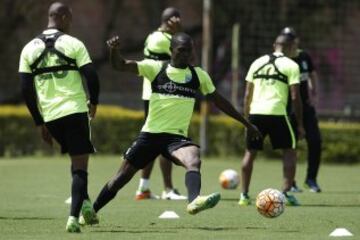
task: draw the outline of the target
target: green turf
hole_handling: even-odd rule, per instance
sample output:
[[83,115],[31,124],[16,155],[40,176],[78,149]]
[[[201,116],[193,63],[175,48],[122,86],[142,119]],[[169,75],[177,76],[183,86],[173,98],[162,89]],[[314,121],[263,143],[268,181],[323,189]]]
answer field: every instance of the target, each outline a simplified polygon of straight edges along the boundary
[[[0,239],[42,239],[46,240],[65,239],[152,239],[192,239],[288,239],[330,239],[329,233],[336,228],[345,227],[355,235],[352,239],[360,239],[360,188],[359,165],[346,166],[322,165],[319,180],[324,192],[319,194],[307,192],[296,194],[303,205],[299,207],[287,207],[283,215],[275,219],[267,219],[258,214],[254,206],[242,207],[237,206],[239,190],[222,190],[218,182],[218,177],[221,171],[227,168],[240,169],[240,158],[224,161],[217,159],[205,159],[202,166],[203,194],[219,191],[222,193],[222,199],[217,207],[194,216],[187,214],[185,210],[186,205],[185,201],[134,201],[133,197],[138,183],[138,174],[117,196],[113,201],[100,212],[100,225],[95,227],[84,227],[82,234],[71,234],[64,232],[69,206],[63,203],[70,193],[70,167],[68,158],[52,157],[38,159],[34,158],[0,159]],[[282,177],[280,161],[264,161],[258,160],[255,165],[250,195],[253,199],[258,191],[269,187],[280,188]],[[103,185],[117,169],[120,163],[120,157],[112,157],[97,156],[90,161],[89,189],[93,200]],[[182,193],[186,193],[184,185],[184,169],[175,166],[174,173],[174,182]],[[151,184],[153,192],[160,194],[163,182],[159,176],[159,168],[156,164]],[[181,218],[170,220],[159,219],[158,216],[165,210],[175,211]],[[306,165],[299,164],[297,182],[302,183]]]

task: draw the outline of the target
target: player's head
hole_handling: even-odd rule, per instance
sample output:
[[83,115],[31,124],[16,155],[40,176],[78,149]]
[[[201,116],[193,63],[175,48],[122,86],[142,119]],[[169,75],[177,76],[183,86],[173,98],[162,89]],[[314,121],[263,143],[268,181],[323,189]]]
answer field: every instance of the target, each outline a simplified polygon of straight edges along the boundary
[[286,35],[294,40],[294,42],[297,46],[298,48],[299,42],[299,38],[294,28],[289,26],[284,28],[283,28],[280,33],[280,35]]
[[168,20],[169,20],[173,17],[175,17],[180,18],[180,14],[179,10],[173,7],[169,7],[165,9],[162,13],[161,19],[163,24],[167,24]]
[[49,22],[49,27],[55,27],[59,29],[60,31],[65,32],[69,32],[71,26],[72,18],[72,12],[70,8],[68,6],[61,2],[54,2],[49,8],[48,12]]
[[291,38],[296,39],[297,37],[297,35],[295,29],[292,27],[286,27],[282,29],[280,33],[280,35],[287,35]]
[[285,56],[291,57],[294,53],[295,50],[296,52],[296,47],[295,40],[294,38],[286,34],[280,34],[276,39],[273,46],[274,46],[274,50],[277,51],[284,53]]
[[171,40],[170,49],[171,51],[172,63],[175,64],[175,67],[185,67],[190,64],[192,56],[193,46],[193,42],[191,37],[185,33],[181,32],[174,34]]

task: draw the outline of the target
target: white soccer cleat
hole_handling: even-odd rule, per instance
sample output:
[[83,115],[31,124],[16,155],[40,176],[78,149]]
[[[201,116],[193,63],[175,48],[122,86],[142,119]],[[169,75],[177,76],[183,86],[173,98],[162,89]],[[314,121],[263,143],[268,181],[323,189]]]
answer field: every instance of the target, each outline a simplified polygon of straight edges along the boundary
[[172,189],[168,192],[164,191],[162,193],[161,199],[166,200],[186,200],[187,198],[187,197],[180,194],[177,189]]

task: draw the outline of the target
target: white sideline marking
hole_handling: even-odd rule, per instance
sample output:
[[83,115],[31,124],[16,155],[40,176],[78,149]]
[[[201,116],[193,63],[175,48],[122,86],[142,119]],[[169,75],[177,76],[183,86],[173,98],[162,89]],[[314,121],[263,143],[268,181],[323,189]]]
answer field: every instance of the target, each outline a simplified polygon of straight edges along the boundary
[[352,236],[353,236],[353,234],[345,228],[337,228],[332,232],[331,232],[329,236],[334,237]]

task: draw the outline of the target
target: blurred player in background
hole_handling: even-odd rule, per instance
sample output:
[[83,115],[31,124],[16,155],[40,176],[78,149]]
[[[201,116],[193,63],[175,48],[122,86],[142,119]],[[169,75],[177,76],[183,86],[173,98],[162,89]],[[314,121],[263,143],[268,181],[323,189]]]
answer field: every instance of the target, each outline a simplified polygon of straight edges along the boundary
[[[305,137],[307,144],[308,153],[307,154],[307,164],[308,162],[307,172],[305,180],[305,186],[310,189],[311,192],[322,192],[317,182],[317,177],[319,169],[321,156],[321,147],[322,143],[320,130],[319,128],[317,116],[315,108],[317,103],[318,81],[318,77],[311,58],[308,53],[301,49],[299,49],[299,39],[294,29],[290,27],[286,27],[280,33],[288,36],[293,39],[297,47],[291,57],[299,66],[300,70],[300,91],[303,108],[303,122],[305,133]],[[292,191],[297,192],[301,191],[298,187],[294,181]],[[296,125],[296,120],[294,117],[293,121]]]
[[[169,61],[171,53],[170,50],[170,43],[172,35],[180,31],[181,29],[181,24],[180,13],[176,8],[170,7],[164,10],[162,14],[160,27],[155,31],[149,34],[145,42],[144,55],[144,59],[151,59],[159,61]],[[159,157],[161,171],[163,176],[164,186],[165,188],[160,198],[170,200],[186,200],[186,196],[182,196],[173,186],[172,179],[172,163],[161,155]],[[153,161],[143,169],[141,173],[141,177],[135,199],[139,200],[146,199],[159,199],[159,197],[150,191],[150,177],[154,163]],[[143,87],[142,98],[144,102],[145,119],[147,118],[149,109],[149,100],[152,92],[151,87],[151,82],[144,76],[143,83]]]
[[131,72],[147,78],[151,81],[152,92],[149,105],[149,115],[137,139],[124,155],[124,159],[118,172],[105,185],[94,203],[94,209],[97,213],[101,209],[116,196],[117,192],[127,184],[138,170],[144,168],[160,154],[164,155],[170,160],[186,169],[185,184],[188,191],[188,198],[187,213],[196,214],[201,211],[214,207],[220,199],[220,193],[215,193],[205,196],[200,196],[201,182],[200,166],[201,164],[199,146],[195,144],[187,137],[189,124],[194,110],[195,96],[198,91],[207,96],[221,110],[246,126],[249,136],[257,138],[261,136],[257,129],[242,117],[230,103],[217,92],[209,75],[199,67],[190,66],[193,50],[193,43],[191,37],[184,33],[177,33],[172,38],[170,47],[171,53],[171,62],[163,62],[146,59],[138,62],[124,59],[120,56],[119,48],[120,42],[118,37],[114,37],[107,42],[110,49],[110,57],[113,68],[119,71]]
[[[72,200],[69,217],[66,226],[67,232],[80,232],[79,215],[81,210],[83,220],[87,223],[96,223],[97,219],[91,205],[88,194],[88,175],[87,171],[89,155],[95,151],[90,139],[90,119],[95,117],[98,102],[99,88],[99,80],[86,48],[81,41],[69,35],[72,18],[72,12],[70,8],[62,3],[56,2],[50,6],[48,14],[48,28],[30,42],[23,48],[20,59],[19,70],[22,86],[22,91],[27,106],[45,142],[52,145],[52,137],[60,144],[62,153],[68,153],[71,160],[71,171],[72,175],[71,196]],[[90,98],[89,105],[87,101],[87,97],[82,83],[81,74],[86,78]]]
[[[276,38],[274,45],[274,52],[259,58],[252,63],[246,77],[246,90],[244,100],[244,111],[246,116],[248,116],[251,123],[258,127],[264,138],[268,135],[274,149],[283,149],[283,176],[284,178],[283,191],[289,205],[298,206],[299,202],[294,196],[287,193],[290,190],[294,180],[296,169],[296,141],[294,132],[289,120],[286,107],[287,107],[289,92],[291,97],[297,119],[302,119],[302,109],[299,88],[299,68],[295,62],[288,57],[292,52],[295,47],[294,40],[286,35],[281,35]],[[242,192],[240,196],[239,205],[244,206],[251,204],[250,198],[248,194],[254,161],[257,155],[257,151],[262,150],[264,139],[251,139],[247,136],[247,145],[242,165]],[[297,129],[300,139],[304,133],[302,122],[299,120]]]

